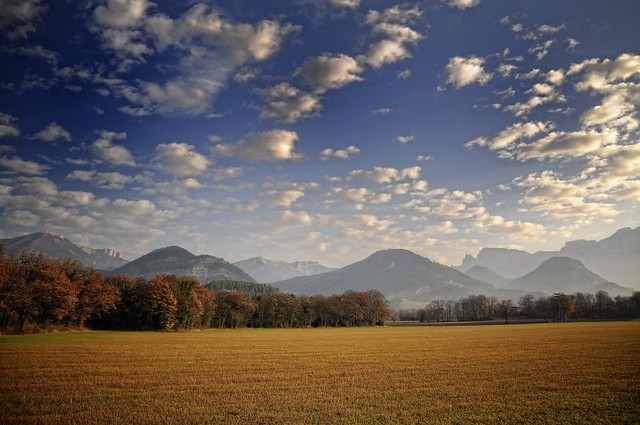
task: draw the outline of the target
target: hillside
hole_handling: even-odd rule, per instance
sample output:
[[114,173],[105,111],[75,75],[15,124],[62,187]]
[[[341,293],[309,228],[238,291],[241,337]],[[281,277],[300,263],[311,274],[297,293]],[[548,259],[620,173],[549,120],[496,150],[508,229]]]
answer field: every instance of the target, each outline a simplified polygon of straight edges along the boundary
[[490,269],[483,266],[475,265],[466,271],[465,274],[473,278],[484,282],[489,283],[496,287],[501,287],[510,280],[494,272]]
[[280,292],[277,288],[266,284],[241,281],[221,280],[219,281],[213,281],[205,285],[209,289],[213,291],[228,290],[248,293],[253,296],[266,295]]
[[171,246],[154,250],[119,268],[112,270],[111,274],[123,274],[134,277],[152,278],[158,274],[170,274],[192,276],[204,283],[219,280],[227,280],[253,282],[256,281],[240,269],[220,258],[208,255],[195,255],[183,248],[176,246]]

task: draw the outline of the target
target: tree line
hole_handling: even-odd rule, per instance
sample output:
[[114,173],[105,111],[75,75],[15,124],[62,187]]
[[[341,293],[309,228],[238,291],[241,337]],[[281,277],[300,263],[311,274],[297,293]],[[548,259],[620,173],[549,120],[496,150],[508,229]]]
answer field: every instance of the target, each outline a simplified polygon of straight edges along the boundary
[[52,259],[40,254],[24,253],[18,257],[7,256],[0,245],[0,330],[4,333],[32,332],[51,327],[126,330],[175,330],[203,328],[347,326],[367,326],[382,325],[391,315],[387,302],[379,291],[357,292],[353,291],[329,296],[298,296],[261,289],[253,294],[227,289],[210,290],[193,277],[158,275],[152,279],[134,278],[122,275],[107,276],[72,259]]
[[491,320],[497,317],[504,319],[507,323],[510,318],[517,317],[531,319],[542,319],[546,321],[563,322],[569,319],[628,319],[640,317],[640,292],[635,292],[630,296],[626,297],[622,296],[611,297],[606,291],[602,290],[594,294],[580,292],[575,294],[556,293],[550,296],[542,296],[537,298],[529,294],[523,295],[516,304],[510,300],[499,300],[495,297],[490,297],[483,295],[474,295],[457,300],[437,300],[429,302],[423,308],[411,310],[403,310],[399,312],[399,320],[410,320],[424,322],[472,321]]

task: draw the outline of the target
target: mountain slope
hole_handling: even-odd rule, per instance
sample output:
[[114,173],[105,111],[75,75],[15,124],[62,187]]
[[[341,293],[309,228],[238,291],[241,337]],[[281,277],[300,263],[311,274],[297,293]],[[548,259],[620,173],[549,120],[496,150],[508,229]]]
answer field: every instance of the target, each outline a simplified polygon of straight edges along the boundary
[[482,266],[476,265],[467,270],[465,274],[477,280],[489,283],[496,287],[500,287],[508,281],[508,279],[494,272],[490,269],[486,267]]
[[258,282],[269,283],[288,279],[300,276],[306,276],[328,272],[337,269],[327,267],[315,261],[302,261],[288,262],[275,260],[271,260],[261,257],[252,258],[237,262],[233,264],[243,270]]
[[[610,236],[599,241],[591,240],[568,241],[560,251],[539,251],[532,254],[524,251],[499,248],[484,248],[478,253],[477,264],[488,268],[499,274],[508,278],[517,278],[532,271],[547,260],[553,257],[570,257],[581,261],[588,269],[610,281],[618,282],[623,285],[640,289],[640,236],[640,226],[635,229],[627,228],[620,229]],[[463,265],[473,264],[474,257],[466,256]]]
[[171,246],[154,250],[123,266],[111,271],[111,274],[123,274],[136,277],[152,278],[158,274],[170,274],[192,276],[204,283],[220,280],[254,282],[256,281],[240,269],[222,259],[208,255],[195,255],[183,248],[176,246]]
[[581,292],[595,293],[600,290],[605,290],[612,296],[622,295],[626,296],[631,294],[632,290],[608,281],[587,269],[581,261],[567,257],[553,257],[543,263],[531,272],[506,284],[504,288],[522,290],[531,292],[536,291],[548,294],[556,292],[562,292],[570,294]]
[[422,302],[437,299],[454,299],[480,293],[488,294],[495,290],[491,285],[474,279],[458,271],[406,250],[394,249],[376,252],[362,261],[350,265],[338,270],[317,275],[297,278],[271,283],[282,291],[308,295],[317,294],[329,295],[350,290],[363,291],[373,289],[380,290],[391,303],[396,306],[401,305],[405,302]]
[[95,249],[88,247],[79,247],[64,237],[51,231],[43,231],[9,239],[0,240],[0,244],[5,247],[6,252],[17,256],[24,252],[28,252],[41,253],[49,257],[56,258],[75,258],[84,266],[88,266],[103,270],[109,270],[123,265],[128,262],[121,258],[119,253],[113,250],[107,249]]

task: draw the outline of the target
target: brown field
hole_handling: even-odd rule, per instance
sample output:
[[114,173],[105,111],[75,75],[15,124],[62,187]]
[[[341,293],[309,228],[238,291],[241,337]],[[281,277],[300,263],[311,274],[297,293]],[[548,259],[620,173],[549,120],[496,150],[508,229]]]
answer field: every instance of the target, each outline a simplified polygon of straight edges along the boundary
[[267,330],[219,330],[176,333],[108,332],[83,332],[0,337],[0,423],[248,423],[640,423],[640,322],[537,324],[510,326],[416,327]]

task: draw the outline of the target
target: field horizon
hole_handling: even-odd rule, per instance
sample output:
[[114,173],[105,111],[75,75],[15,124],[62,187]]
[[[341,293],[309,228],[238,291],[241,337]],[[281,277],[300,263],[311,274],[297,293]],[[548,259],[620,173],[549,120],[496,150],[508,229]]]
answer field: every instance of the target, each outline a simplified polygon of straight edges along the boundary
[[0,337],[0,422],[5,423],[249,423],[549,423],[632,423],[640,418],[640,363],[640,321],[627,322],[522,324],[517,326],[396,327],[208,330],[183,332],[146,332],[88,331]]

